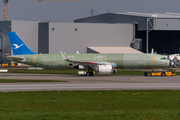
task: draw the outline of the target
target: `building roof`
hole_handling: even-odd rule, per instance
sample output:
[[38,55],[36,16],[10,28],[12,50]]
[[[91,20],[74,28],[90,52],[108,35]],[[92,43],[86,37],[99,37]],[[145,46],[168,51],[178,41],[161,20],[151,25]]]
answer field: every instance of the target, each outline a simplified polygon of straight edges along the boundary
[[130,47],[92,47],[88,46],[88,48],[98,53],[143,53]]
[[180,13],[173,13],[169,12],[163,13],[145,13],[131,12],[124,13],[116,12],[112,12],[113,14],[128,15],[141,17],[145,17],[158,18],[180,18]]

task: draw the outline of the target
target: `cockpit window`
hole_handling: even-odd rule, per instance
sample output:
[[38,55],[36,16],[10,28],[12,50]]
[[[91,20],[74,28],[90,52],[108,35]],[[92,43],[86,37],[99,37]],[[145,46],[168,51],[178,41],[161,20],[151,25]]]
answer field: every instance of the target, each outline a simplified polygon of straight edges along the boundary
[[165,57],[162,57],[161,60],[169,60]]

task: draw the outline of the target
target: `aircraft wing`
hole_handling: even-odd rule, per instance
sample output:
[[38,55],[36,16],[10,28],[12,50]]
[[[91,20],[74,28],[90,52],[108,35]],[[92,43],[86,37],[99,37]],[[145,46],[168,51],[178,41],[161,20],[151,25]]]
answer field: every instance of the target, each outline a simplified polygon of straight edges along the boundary
[[73,63],[85,66],[90,66],[94,67],[98,65],[103,65],[105,64],[95,62],[91,62],[79,61],[74,61],[67,59],[63,53],[62,52],[61,50],[60,52],[64,60],[68,62],[73,62]]

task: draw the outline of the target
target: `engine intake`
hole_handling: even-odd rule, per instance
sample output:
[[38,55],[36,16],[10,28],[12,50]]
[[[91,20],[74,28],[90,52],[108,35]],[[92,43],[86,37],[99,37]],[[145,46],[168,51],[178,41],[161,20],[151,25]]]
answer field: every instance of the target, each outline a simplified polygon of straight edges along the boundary
[[95,70],[96,71],[100,73],[98,74],[108,74],[115,73],[115,69],[114,71],[112,65],[100,65],[96,67]]

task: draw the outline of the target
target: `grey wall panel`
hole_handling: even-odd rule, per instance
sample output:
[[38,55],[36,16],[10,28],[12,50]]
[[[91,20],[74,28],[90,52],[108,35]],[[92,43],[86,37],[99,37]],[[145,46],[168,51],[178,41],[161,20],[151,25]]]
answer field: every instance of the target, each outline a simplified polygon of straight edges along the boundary
[[87,53],[87,46],[97,46],[114,47],[112,46],[119,47],[129,47],[131,42],[133,39],[133,24],[101,24],[83,23],[49,23],[49,53],[59,53],[59,51],[63,51],[66,53],[76,53],[77,50],[81,53]]
[[12,28],[11,23],[11,21],[0,21],[0,23],[1,35],[3,39],[3,43],[2,41],[3,45],[2,56],[0,56],[0,62],[2,62],[7,63],[11,61],[6,60],[5,57],[11,55],[11,47],[9,39],[8,32],[11,31],[11,26]]
[[49,23],[39,23],[39,31],[38,46],[38,53],[42,53],[45,54],[49,53]]
[[12,21],[12,31],[16,32],[28,46],[31,50],[37,53],[38,53],[38,23],[40,22],[36,21]]
[[180,19],[154,19],[155,24],[154,25],[154,30],[180,30]]

